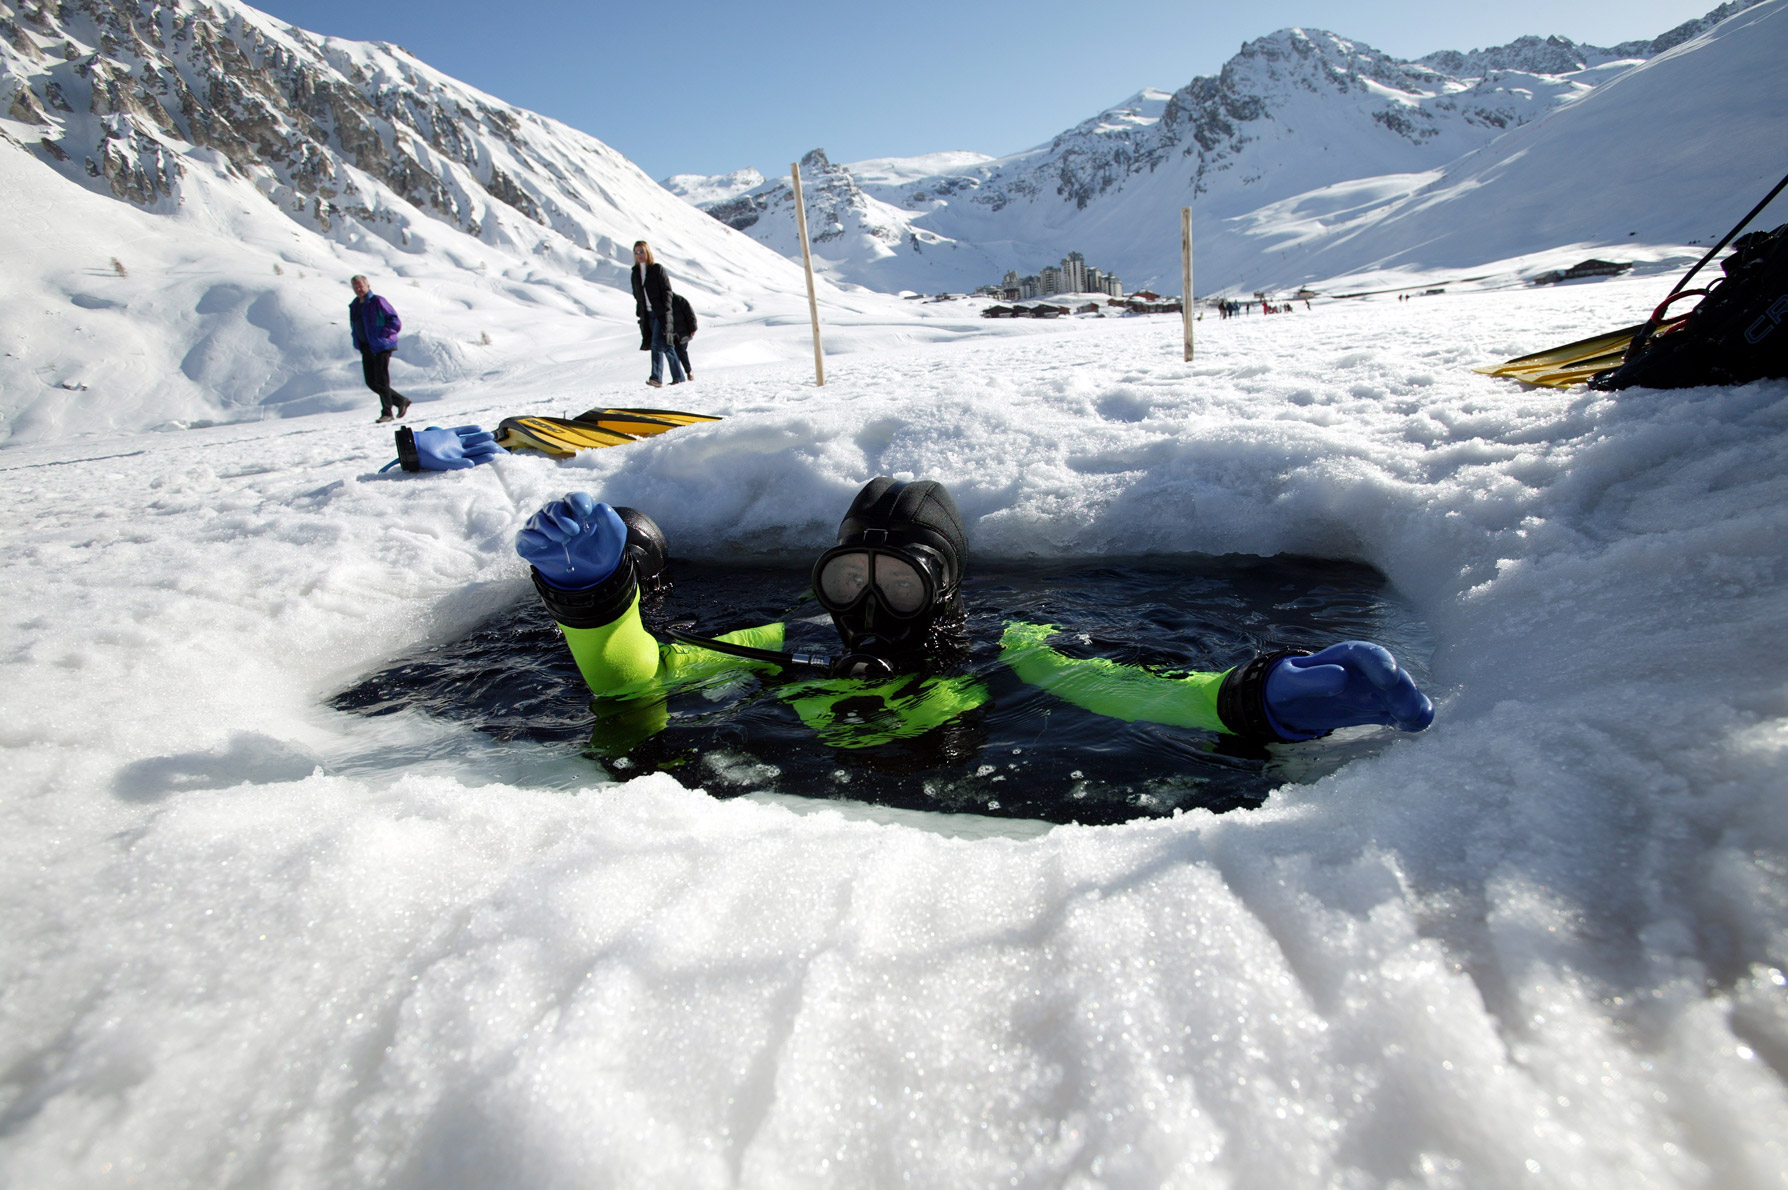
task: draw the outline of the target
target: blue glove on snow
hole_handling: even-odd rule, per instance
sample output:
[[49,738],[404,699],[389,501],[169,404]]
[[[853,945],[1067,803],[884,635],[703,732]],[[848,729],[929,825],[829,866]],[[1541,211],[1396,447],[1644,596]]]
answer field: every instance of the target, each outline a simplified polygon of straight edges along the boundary
[[381,474],[398,465],[408,472],[465,469],[490,461],[506,450],[495,443],[494,436],[476,424],[448,429],[433,427],[414,431],[409,427],[401,427],[394,433],[399,457],[379,470]]
[[1378,723],[1411,732],[1423,730],[1433,721],[1433,705],[1384,647],[1361,641],[1348,641],[1330,646],[1313,655],[1288,657],[1279,662],[1266,678],[1264,693],[1268,713],[1288,735],[1311,738],[1338,727]]
[[464,469],[488,462],[506,451],[495,443],[494,436],[477,425],[469,425],[448,429],[431,427],[413,433],[418,463],[421,469],[434,471]]
[[591,588],[611,576],[620,562],[627,542],[627,527],[613,508],[580,491],[548,504],[530,518],[516,537],[516,552],[537,570],[547,583],[564,591]]

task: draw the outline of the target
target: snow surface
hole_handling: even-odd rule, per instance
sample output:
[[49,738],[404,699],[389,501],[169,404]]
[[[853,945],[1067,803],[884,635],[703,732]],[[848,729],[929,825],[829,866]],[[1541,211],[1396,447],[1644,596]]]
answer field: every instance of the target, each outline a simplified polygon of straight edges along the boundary
[[[0,448],[0,728],[7,778],[0,790],[0,1181],[12,1186],[1584,1186],[1779,1187],[1788,1132],[1788,763],[1784,654],[1788,383],[1621,395],[1525,390],[1468,368],[1632,321],[1665,287],[1656,276],[1566,287],[1323,304],[1289,315],[1200,322],[1197,360],[1181,362],[1177,318],[930,323],[911,303],[840,328],[823,390],[805,369],[805,326],[722,319],[695,340],[698,381],[674,401],[727,419],[560,464],[517,455],[466,473],[377,475],[392,447],[367,395],[350,411],[178,431],[67,432]],[[574,488],[650,510],[682,556],[737,558],[820,548],[857,485],[877,473],[939,477],[958,497],[980,556],[1072,559],[1139,552],[1296,552],[1372,562],[1415,603],[1438,637],[1435,727],[1249,812],[1042,832],[772,795],[715,801],[710,770],[611,784],[578,758],[409,714],[371,720],[324,706],[353,678],[532,595],[510,540],[539,501]],[[411,418],[447,425],[643,398],[636,343],[598,341],[490,380],[446,379]]]
[[[591,256],[487,222],[479,240],[366,184],[395,222],[311,229],[194,150],[178,208],[144,213],[54,171],[16,120],[0,145],[0,756],[0,1186],[515,1186],[1781,1186],[1788,1132],[1788,701],[1782,685],[1788,382],[1659,394],[1526,391],[1468,368],[1635,321],[1666,291],[1696,223],[1634,245],[1641,276],[1538,290],[1497,287],[1517,273],[1576,262],[1592,243],[1518,237],[1525,210],[1491,201],[1498,178],[1571,157],[1570,119],[1600,134],[1674,87],[1705,118],[1747,83],[1708,90],[1715,59],[1771,70],[1783,3],[1753,9],[1757,41],[1689,44],[1533,127],[1473,192],[1450,170],[1353,183],[1298,197],[1239,233],[1327,221],[1337,236],[1375,234],[1368,207],[1453,234],[1436,212],[1476,212],[1483,280],[1363,248],[1354,283],[1448,290],[1199,324],[1199,357],[1183,363],[1175,317],[985,322],[975,302],[921,303],[822,285],[828,386],[815,389],[800,270],[681,204],[598,143],[540,124],[538,152],[584,171]],[[1070,560],[1142,553],[1296,552],[1378,565],[1435,630],[1436,726],[1333,774],[1278,789],[1259,811],[1083,829],[906,813],[740,787],[729,763],[617,784],[561,749],[489,739],[418,713],[370,719],[326,707],[353,680],[533,595],[510,542],[540,501],[579,488],[651,511],[685,558],[804,557],[827,542],[848,498],[874,473],[942,478],[961,503],[978,557]],[[423,426],[622,404],[677,404],[727,419],[560,464],[518,456],[462,474],[377,473],[394,452],[339,325],[351,273],[368,272],[407,322],[393,373]],[[692,387],[647,390],[619,250],[644,233],[702,312]],[[1760,168],[1745,146],[1780,123],[1768,110],[1706,149]],[[1686,221],[1714,177],[1657,202]],[[390,52],[330,44],[367,65]]]
[[[410,207],[412,225],[398,244],[344,222],[328,236],[294,221],[249,185],[187,171],[193,201],[158,215],[69,183],[16,146],[0,140],[0,208],[10,213],[7,234],[0,241],[0,441],[18,444],[104,430],[131,431],[292,417],[365,406],[367,398],[347,328],[348,278],[362,272],[393,303],[406,327],[392,365],[392,384],[411,398],[430,402],[459,384],[503,382],[515,370],[638,347],[628,270],[612,265],[582,276],[577,264],[480,241]],[[725,322],[732,331],[703,330],[709,363],[802,357],[811,347],[765,339],[757,328],[808,323],[801,269],[679,202],[625,161],[604,183],[623,195],[635,189],[659,204],[627,203],[612,213],[610,248],[630,253],[634,235],[647,234],[705,324]],[[903,315],[897,298],[838,289],[822,280],[817,291],[828,321],[841,326]]]

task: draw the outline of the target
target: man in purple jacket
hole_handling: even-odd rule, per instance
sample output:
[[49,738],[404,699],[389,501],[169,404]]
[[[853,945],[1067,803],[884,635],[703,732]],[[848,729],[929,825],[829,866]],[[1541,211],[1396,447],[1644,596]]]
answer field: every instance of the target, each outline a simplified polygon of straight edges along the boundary
[[381,415],[374,424],[387,422],[405,415],[412,402],[390,387],[389,366],[402,323],[388,300],[372,293],[365,275],[356,275],[350,280],[355,296],[348,309],[354,346],[361,352],[365,384],[381,398]]

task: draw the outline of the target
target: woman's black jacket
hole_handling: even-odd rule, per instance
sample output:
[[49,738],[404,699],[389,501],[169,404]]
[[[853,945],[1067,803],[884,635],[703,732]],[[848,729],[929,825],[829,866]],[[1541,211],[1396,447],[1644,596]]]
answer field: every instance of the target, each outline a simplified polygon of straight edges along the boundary
[[636,314],[640,322],[643,338],[650,338],[649,314],[655,315],[663,321],[667,340],[675,335],[674,314],[671,301],[672,287],[662,264],[653,263],[645,267],[643,286],[640,269],[636,268],[629,270],[636,303]]

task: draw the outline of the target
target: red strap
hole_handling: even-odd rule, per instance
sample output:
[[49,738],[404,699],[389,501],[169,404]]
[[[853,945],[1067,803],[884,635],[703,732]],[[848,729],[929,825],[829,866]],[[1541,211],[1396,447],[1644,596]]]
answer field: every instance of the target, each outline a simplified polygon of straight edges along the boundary
[[1662,302],[1654,311],[1650,318],[1651,322],[1655,324],[1663,322],[1665,311],[1679,299],[1694,296],[1705,296],[1711,293],[1711,288],[1689,290],[1673,293]]

